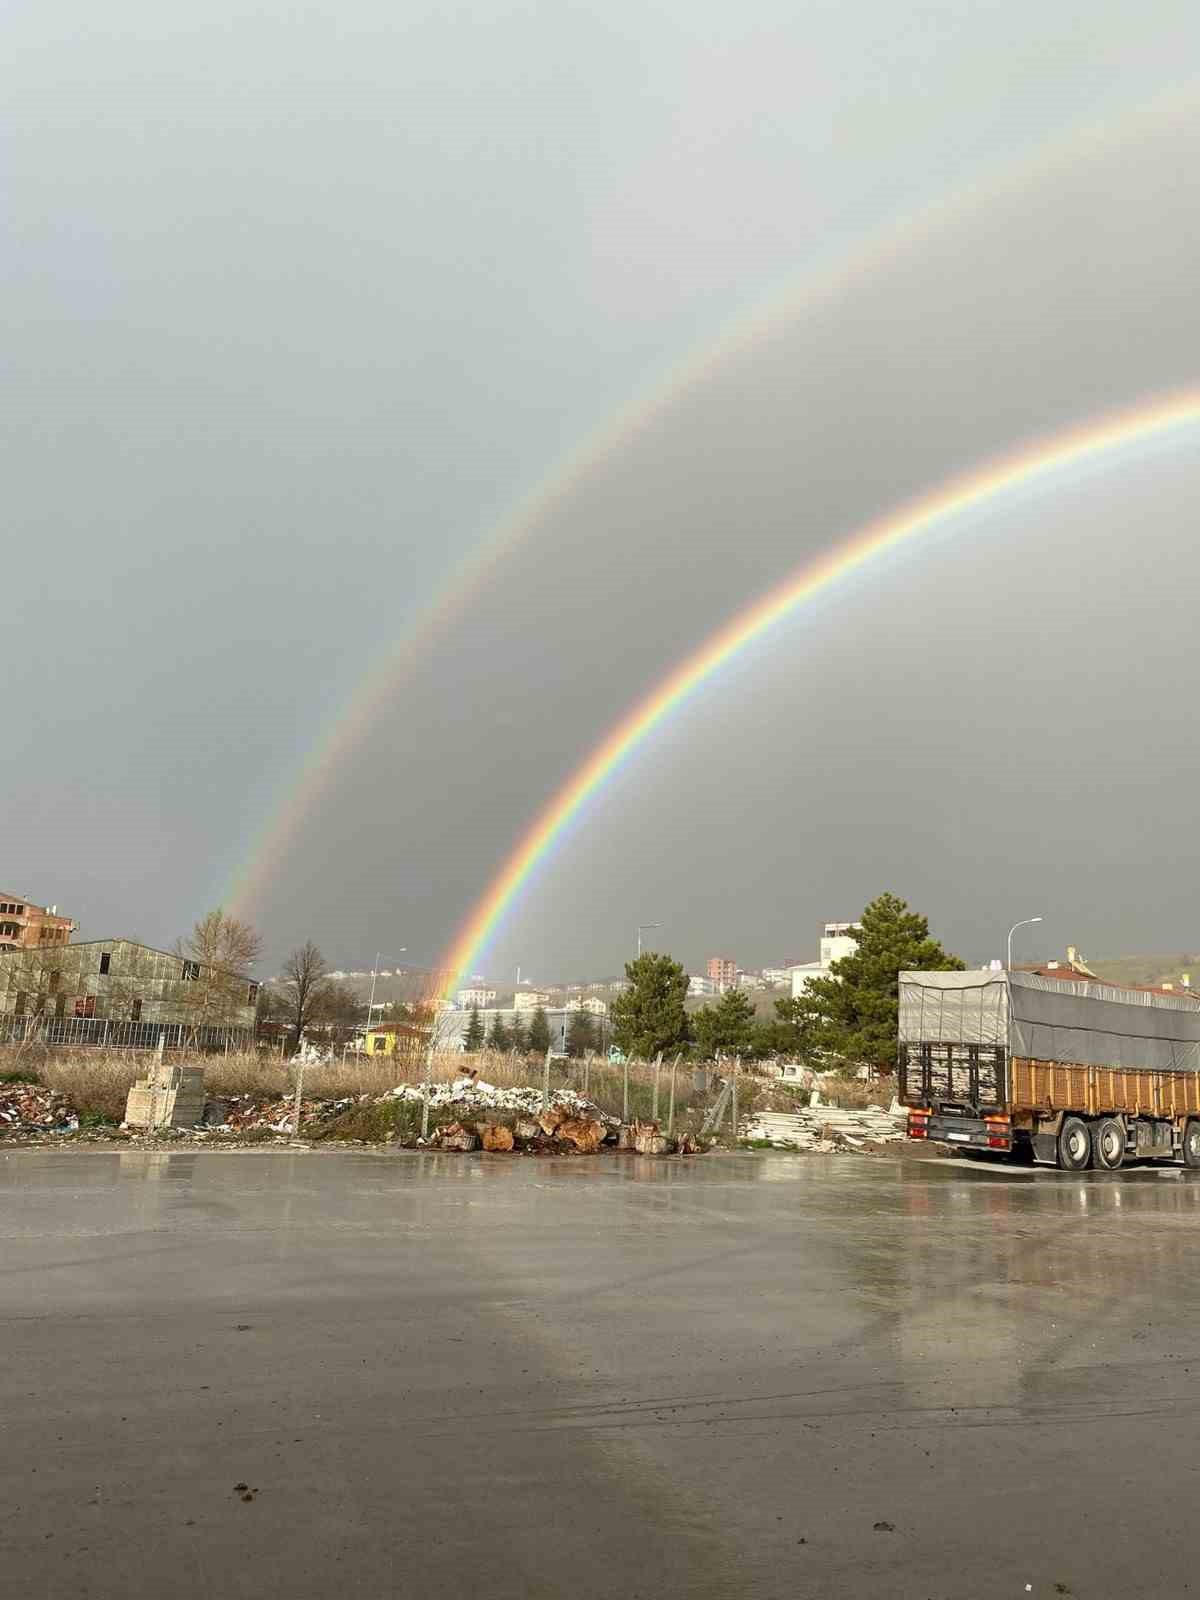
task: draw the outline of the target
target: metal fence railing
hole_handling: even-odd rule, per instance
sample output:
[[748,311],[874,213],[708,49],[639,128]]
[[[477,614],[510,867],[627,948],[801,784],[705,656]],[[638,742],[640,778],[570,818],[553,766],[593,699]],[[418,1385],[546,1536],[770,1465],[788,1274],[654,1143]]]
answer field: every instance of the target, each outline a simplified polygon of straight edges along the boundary
[[136,1022],[74,1017],[40,1018],[0,1017],[0,1045],[37,1044],[59,1047],[83,1047],[96,1049],[157,1050],[161,1042],[163,1050],[182,1049],[228,1052],[247,1050],[254,1048],[254,1030],[250,1028],[193,1025],[185,1023]]

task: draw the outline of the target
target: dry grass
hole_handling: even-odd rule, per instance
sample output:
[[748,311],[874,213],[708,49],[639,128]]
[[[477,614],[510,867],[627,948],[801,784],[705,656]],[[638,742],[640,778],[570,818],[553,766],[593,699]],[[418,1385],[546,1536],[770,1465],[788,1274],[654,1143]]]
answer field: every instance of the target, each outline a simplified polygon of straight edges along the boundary
[[[450,1081],[471,1067],[485,1081],[502,1087],[541,1086],[545,1069],[543,1061],[484,1051],[466,1058],[457,1052],[436,1056],[428,1069],[422,1056],[347,1057],[346,1061],[305,1067],[303,1090],[306,1099],[332,1099],[353,1096],[378,1097],[399,1083],[421,1081],[428,1070],[434,1082]],[[154,1060],[150,1053],[75,1049],[54,1051],[39,1047],[0,1049],[0,1075],[16,1071],[66,1095],[82,1115],[117,1122],[123,1117],[127,1093],[135,1078],[145,1075]],[[295,1090],[294,1068],[276,1057],[249,1053],[240,1055],[167,1058],[204,1066],[206,1093],[212,1097],[288,1095]],[[620,1117],[625,1106],[626,1067],[595,1059],[590,1062],[552,1062],[549,1075],[550,1090],[568,1087],[585,1094],[606,1113]],[[713,1093],[694,1091],[692,1066],[681,1062],[676,1071],[676,1129],[695,1131]],[[650,1118],[655,1108],[653,1064],[628,1064],[628,1116]],[[748,1072],[741,1079],[739,1105],[749,1111],[765,1082]],[[657,1105],[659,1120],[665,1124],[669,1101],[670,1065],[661,1067]]]

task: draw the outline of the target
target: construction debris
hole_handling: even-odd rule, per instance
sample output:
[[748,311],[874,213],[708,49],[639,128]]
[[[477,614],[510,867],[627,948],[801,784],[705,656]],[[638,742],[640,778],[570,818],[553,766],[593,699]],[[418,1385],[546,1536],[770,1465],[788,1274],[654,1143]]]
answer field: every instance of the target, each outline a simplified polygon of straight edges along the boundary
[[[295,1097],[287,1096],[246,1094],[207,1104],[219,1108],[216,1121],[211,1121],[207,1111],[204,1120],[212,1132],[273,1132],[283,1134],[293,1132],[295,1115]],[[305,1099],[301,1101],[301,1125],[331,1121],[368,1097],[351,1097],[333,1100]]]
[[560,1123],[556,1131],[559,1138],[569,1141],[582,1154],[594,1154],[604,1140],[606,1131],[603,1123],[594,1118],[573,1118]]
[[869,1149],[874,1145],[904,1139],[906,1131],[906,1110],[893,1101],[893,1107],[869,1106],[864,1110],[842,1110],[826,1105],[799,1108],[793,1112],[762,1112],[753,1114],[739,1127],[739,1139],[743,1142],[766,1144],[779,1149],[828,1153]]
[[634,1122],[632,1129],[632,1147],[640,1155],[660,1155],[668,1153],[671,1147],[671,1142],[666,1135],[662,1134],[656,1122]]
[[493,1152],[511,1152],[514,1147],[514,1137],[513,1130],[502,1124],[480,1124],[478,1130],[483,1150]]
[[[449,1109],[480,1117],[492,1112],[514,1112],[540,1118],[543,1112],[542,1091],[534,1087],[503,1088],[481,1081],[470,1075],[464,1075],[448,1083],[404,1083],[389,1091],[385,1098],[399,1099],[420,1104],[427,1102],[431,1111]],[[569,1088],[559,1088],[552,1091],[550,1107],[546,1109],[547,1115],[557,1115],[559,1122],[568,1117],[586,1116],[601,1119],[606,1125],[615,1126],[618,1119],[603,1114],[593,1103]]]
[[454,1122],[441,1127],[434,1136],[434,1142],[439,1148],[463,1152],[473,1151],[479,1147],[480,1140],[477,1133],[458,1122]]
[[0,1131],[10,1132],[75,1131],[79,1126],[78,1115],[68,1099],[59,1092],[33,1084],[21,1083],[0,1083]]

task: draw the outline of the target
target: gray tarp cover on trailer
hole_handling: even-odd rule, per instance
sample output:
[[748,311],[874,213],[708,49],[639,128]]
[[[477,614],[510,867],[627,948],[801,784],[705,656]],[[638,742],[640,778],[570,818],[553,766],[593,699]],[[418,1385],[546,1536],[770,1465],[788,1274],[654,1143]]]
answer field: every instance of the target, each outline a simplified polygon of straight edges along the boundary
[[984,969],[964,972],[903,972],[899,974],[900,1040],[904,1042],[1005,1045],[1010,1056],[1049,1061],[1135,1069],[1200,1070],[1200,1003],[1194,998],[1123,989],[1097,981],[1058,980],[1030,973]]

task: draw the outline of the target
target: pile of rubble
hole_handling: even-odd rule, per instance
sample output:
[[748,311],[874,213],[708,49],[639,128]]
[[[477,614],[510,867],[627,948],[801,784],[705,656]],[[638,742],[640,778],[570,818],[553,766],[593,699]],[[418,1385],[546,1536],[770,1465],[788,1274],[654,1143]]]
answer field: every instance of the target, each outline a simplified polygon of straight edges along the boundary
[[[427,1100],[431,1111],[453,1109],[464,1117],[473,1119],[494,1112],[516,1113],[534,1117],[542,1113],[542,1090],[533,1087],[503,1088],[487,1083],[468,1073],[448,1083],[400,1084],[382,1098],[400,1099],[420,1105]],[[619,1120],[602,1112],[591,1102],[569,1088],[557,1088],[550,1095],[550,1108],[568,1116],[594,1119],[614,1128]]]
[[[250,1131],[290,1133],[294,1128],[295,1102],[292,1096],[246,1094],[207,1101],[204,1125],[212,1131],[240,1133]],[[330,1121],[359,1103],[358,1097],[344,1097],[336,1100],[303,1098],[301,1102],[301,1124]]]
[[846,1110],[818,1104],[788,1112],[764,1112],[753,1114],[739,1128],[739,1139],[744,1142],[766,1143],[775,1148],[831,1153],[869,1149],[875,1145],[904,1139],[906,1131],[906,1110],[893,1101],[892,1107],[869,1106],[864,1110]]
[[519,1113],[511,1125],[490,1121],[457,1120],[439,1127],[427,1142],[434,1148],[464,1152],[480,1149],[496,1153],[522,1152],[534,1154],[568,1153],[595,1154],[604,1144],[645,1154],[695,1154],[700,1147],[690,1134],[676,1140],[662,1133],[657,1122],[637,1122],[624,1126],[598,1113],[579,1115],[559,1104],[534,1114]]
[[67,1098],[59,1092],[30,1083],[0,1083],[0,1132],[61,1132],[78,1130],[79,1125],[78,1114]]

